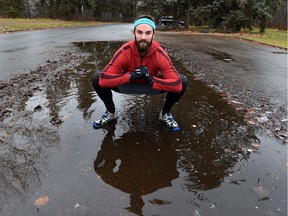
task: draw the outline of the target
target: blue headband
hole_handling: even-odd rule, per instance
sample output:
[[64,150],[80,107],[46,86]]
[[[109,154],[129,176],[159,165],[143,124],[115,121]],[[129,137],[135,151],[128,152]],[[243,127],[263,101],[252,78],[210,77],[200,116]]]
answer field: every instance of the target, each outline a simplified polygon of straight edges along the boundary
[[138,25],[143,24],[147,24],[151,26],[155,31],[156,27],[155,23],[151,20],[147,18],[141,18],[137,20],[134,24],[134,30]]

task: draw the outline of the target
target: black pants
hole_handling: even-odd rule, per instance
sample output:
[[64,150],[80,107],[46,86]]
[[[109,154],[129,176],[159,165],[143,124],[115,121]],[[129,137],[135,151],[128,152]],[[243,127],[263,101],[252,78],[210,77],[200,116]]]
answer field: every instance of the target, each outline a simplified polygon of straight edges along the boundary
[[[115,105],[113,101],[112,94],[112,90],[120,93],[127,94],[143,94],[152,95],[166,93],[165,91],[158,90],[152,89],[150,85],[146,84],[133,83],[129,83],[121,85],[115,88],[101,88],[99,85],[99,78],[100,72],[98,71],[93,74],[92,79],[92,83],[93,87],[97,94],[104,103],[107,110],[112,113],[115,113]],[[162,109],[162,114],[169,113],[172,108],[176,102],[178,102],[181,97],[183,96],[186,91],[188,83],[187,77],[181,74],[180,75],[182,82],[182,88],[181,92],[178,93],[174,92],[167,92],[166,99],[166,100]]]

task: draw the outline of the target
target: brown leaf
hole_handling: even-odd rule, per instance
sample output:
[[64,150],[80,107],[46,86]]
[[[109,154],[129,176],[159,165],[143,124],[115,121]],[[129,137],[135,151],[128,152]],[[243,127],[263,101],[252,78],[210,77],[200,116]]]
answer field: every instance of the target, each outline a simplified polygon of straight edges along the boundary
[[248,120],[248,123],[251,125],[255,125],[255,122],[252,120]]
[[41,196],[34,201],[34,205],[38,207],[44,206],[48,204],[49,200],[49,197],[45,195]]
[[245,108],[239,107],[235,109],[238,111],[240,111],[244,109]]
[[255,112],[254,108],[248,108],[247,111],[250,115],[251,114],[255,113]]
[[256,143],[253,143],[252,145],[252,149],[253,148],[258,150],[260,147],[260,145]]

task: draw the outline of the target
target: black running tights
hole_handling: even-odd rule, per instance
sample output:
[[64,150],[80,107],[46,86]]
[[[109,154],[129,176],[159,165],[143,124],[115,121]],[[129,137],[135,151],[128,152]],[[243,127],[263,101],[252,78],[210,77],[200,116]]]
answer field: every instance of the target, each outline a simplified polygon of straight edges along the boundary
[[[112,93],[112,89],[113,90],[117,92],[122,93],[118,88],[109,89],[111,88],[101,88],[99,85],[99,72],[95,72],[92,77],[92,84],[94,89],[99,97],[104,103],[107,110],[112,113],[115,113],[115,105],[113,101]],[[171,92],[167,92],[166,99],[162,109],[162,114],[169,113],[172,108],[176,102],[178,102],[181,97],[185,94],[187,88],[188,82],[187,77],[181,74],[180,75],[182,82],[182,89],[180,93]],[[162,91],[159,91],[158,90],[159,94],[164,93],[166,92]]]

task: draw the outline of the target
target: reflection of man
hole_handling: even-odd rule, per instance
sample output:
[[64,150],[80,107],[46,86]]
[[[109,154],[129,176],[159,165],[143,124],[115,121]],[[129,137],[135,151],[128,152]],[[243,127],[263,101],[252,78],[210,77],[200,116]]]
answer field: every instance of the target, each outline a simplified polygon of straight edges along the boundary
[[[126,193],[130,193],[130,205],[129,210],[137,214],[141,214],[144,203],[141,196],[147,194],[152,193],[161,188],[171,186],[171,181],[178,177],[179,173],[176,169],[177,156],[174,150],[167,142],[163,147],[159,148],[159,140],[152,139],[151,136],[142,132],[126,133],[119,139],[113,140],[112,132],[109,132],[106,136],[94,162],[94,167],[95,171],[101,178],[104,182]],[[146,137],[150,137],[148,143],[144,138],[139,141],[139,137]]]
[[122,93],[141,94],[158,94],[167,92],[166,99],[158,118],[174,131],[179,130],[178,124],[174,119],[170,111],[175,104],[179,101],[186,91],[188,82],[186,77],[183,75],[178,73],[168,55],[162,48],[159,43],[153,40],[155,36],[155,24],[153,18],[149,16],[141,16],[135,21],[133,33],[134,33],[135,40],[125,43],[114,55],[112,59],[100,74],[96,72],[92,78],[92,82],[94,89],[99,97],[104,103],[107,111],[102,115],[93,123],[93,127],[97,129],[103,126],[108,122],[117,118],[117,113],[115,109],[115,105],[112,98],[112,90]]

